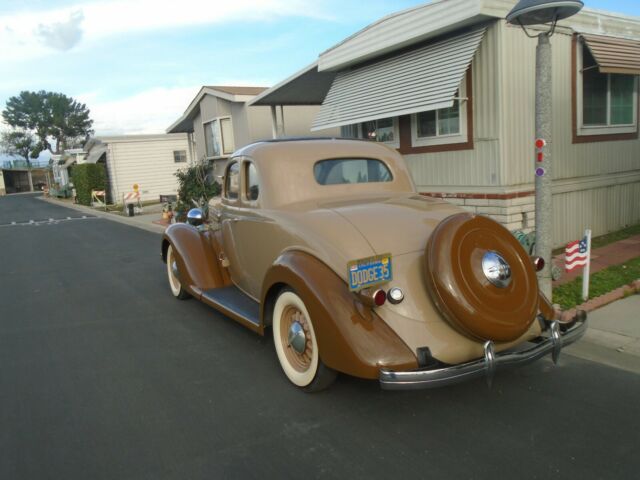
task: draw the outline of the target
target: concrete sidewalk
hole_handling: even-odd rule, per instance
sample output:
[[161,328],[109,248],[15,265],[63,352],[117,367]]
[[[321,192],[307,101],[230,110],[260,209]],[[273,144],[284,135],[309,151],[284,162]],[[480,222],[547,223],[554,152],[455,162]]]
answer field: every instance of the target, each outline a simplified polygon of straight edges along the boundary
[[40,200],[48,202],[85,213],[107,219],[139,228],[156,233],[163,233],[166,228],[166,225],[161,224],[161,215],[162,205],[154,205],[143,208],[144,213],[133,217],[129,217],[115,213],[106,212],[102,210],[72,203],[72,202],[41,196]]
[[589,314],[589,327],[583,338],[565,350],[568,354],[626,370],[640,373],[640,295],[636,294],[607,305]]

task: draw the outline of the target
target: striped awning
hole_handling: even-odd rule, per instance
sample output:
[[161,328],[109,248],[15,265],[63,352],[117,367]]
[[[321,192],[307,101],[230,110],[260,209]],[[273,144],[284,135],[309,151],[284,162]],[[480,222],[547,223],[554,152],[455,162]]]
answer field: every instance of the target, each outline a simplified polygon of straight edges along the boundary
[[599,35],[583,34],[582,37],[584,41],[597,63],[601,73],[614,73],[621,74],[640,75],[640,41]]
[[311,129],[313,131],[391,117],[451,107],[460,84],[484,35],[486,28],[482,27],[414,50],[406,52],[351,70],[344,71],[337,74],[314,122]]

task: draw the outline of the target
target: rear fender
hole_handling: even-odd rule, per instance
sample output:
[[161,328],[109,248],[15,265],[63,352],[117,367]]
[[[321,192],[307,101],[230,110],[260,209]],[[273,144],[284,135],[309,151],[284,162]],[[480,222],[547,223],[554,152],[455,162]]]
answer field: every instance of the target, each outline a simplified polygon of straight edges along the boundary
[[383,320],[370,308],[365,306],[348,288],[344,281],[322,262],[310,254],[299,251],[289,251],[282,254],[268,271],[263,283],[261,309],[261,317],[265,326],[270,324],[272,307],[280,289],[287,287],[293,288],[304,301],[312,320],[317,339],[320,357],[324,364],[333,369],[354,376],[373,379],[378,377],[380,368],[384,367],[396,370],[416,369],[418,365],[416,357],[409,348]]
[[220,264],[220,240],[215,232],[206,231],[202,232],[190,225],[183,223],[176,223],[167,228],[163,236],[162,249],[163,260],[166,261],[166,254],[169,244],[174,248],[181,285],[195,296],[199,296],[203,290],[222,287],[230,284],[230,279],[228,273]]

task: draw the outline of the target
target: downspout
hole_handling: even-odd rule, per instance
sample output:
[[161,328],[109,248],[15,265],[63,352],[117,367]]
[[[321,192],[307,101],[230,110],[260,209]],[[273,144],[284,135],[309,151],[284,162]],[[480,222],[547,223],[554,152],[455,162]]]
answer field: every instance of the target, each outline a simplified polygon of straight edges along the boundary
[[112,180],[111,185],[112,199],[114,204],[119,204],[118,200],[120,200],[120,192],[118,186],[116,171],[115,160],[113,157],[112,143],[107,144],[106,159],[106,163],[107,167],[111,174]]
[[280,105],[281,127],[280,125],[280,136],[283,137],[285,136],[285,126],[284,113],[284,109],[283,105]]
[[274,139],[278,138],[278,131],[276,106],[271,104],[270,108],[271,109],[272,137]]

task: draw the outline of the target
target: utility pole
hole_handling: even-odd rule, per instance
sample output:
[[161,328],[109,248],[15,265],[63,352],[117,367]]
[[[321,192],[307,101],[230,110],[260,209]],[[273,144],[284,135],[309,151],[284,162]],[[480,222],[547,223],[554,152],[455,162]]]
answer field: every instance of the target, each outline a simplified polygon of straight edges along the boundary
[[535,251],[536,255],[544,260],[544,267],[538,274],[539,288],[548,299],[552,298],[551,270],[552,266],[551,256],[553,219],[552,202],[552,57],[550,38],[554,32],[558,21],[569,17],[579,12],[584,6],[582,0],[520,0],[508,14],[506,18],[508,23],[521,26],[527,36],[532,37],[524,26],[551,24],[550,29],[537,35],[535,99],[535,146],[537,150],[535,156],[535,232],[536,236]]
[[539,287],[547,298],[551,299],[552,289],[551,267],[553,206],[552,195],[552,65],[550,37],[548,31],[538,34],[538,42],[536,53],[535,107],[536,112],[535,123],[536,147],[538,147],[535,157],[535,229],[536,233],[535,254],[545,260],[544,268],[538,274]]

